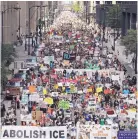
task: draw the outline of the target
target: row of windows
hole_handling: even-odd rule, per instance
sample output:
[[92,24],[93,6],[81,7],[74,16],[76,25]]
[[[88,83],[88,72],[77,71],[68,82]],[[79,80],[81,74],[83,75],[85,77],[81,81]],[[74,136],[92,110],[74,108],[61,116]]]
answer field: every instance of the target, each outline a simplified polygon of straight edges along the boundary
[[136,1],[116,1],[117,4],[136,4],[138,2]]
[[[116,1],[116,4],[136,4],[138,2],[136,1]],[[112,4],[112,1],[105,1],[105,4]],[[100,1],[96,1],[96,4],[100,4]]]

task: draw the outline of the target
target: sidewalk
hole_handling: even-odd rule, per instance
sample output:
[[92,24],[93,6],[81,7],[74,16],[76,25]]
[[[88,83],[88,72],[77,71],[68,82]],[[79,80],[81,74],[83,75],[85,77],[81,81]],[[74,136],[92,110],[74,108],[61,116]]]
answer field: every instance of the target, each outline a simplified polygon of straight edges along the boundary
[[[115,51],[112,50],[112,48],[114,41],[114,37],[110,35],[110,39],[108,36],[107,38],[107,34],[105,34],[105,38],[108,39],[108,43],[105,43],[104,41],[104,45],[108,47],[109,51],[111,52],[118,57],[119,61],[126,67],[127,71],[127,72],[130,76],[134,76],[135,74],[135,72],[133,68],[131,63],[133,56],[133,54],[129,55],[128,55],[127,59],[125,53],[124,54],[125,51],[125,46],[121,46],[120,44],[120,40],[118,39],[115,43]],[[119,51],[119,56],[118,54]]]
[[[21,67],[21,63],[23,63],[24,65],[24,63],[27,58],[31,58],[33,56],[28,56],[28,52],[26,51],[25,53],[25,48],[24,43],[23,45],[17,46],[15,50],[16,50],[17,56],[15,59],[15,60],[9,67],[10,70],[14,69],[14,73],[17,73],[18,71]],[[16,63],[17,61],[17,66],[15,67],[14,63]],[[29,49],[32,51],[32,48]]]
[[[29,54],[26,52],[25,53],[25,49],[24,45],[20,46],[17,46],[16,49],[17,58],[15,58],[15,62],[17,62],[17,68],[15,69],[14,65],[14,61],[9,67],[10,70],[14,69],[14,73],[17,73],[19,69],[21,66],[21,62],[24,62],[27,58],[31,58],[32,57],[27,55]],[[20,109],[16,109],[17,123],[17,125],[20,125],[21,121]],[[11,107],[11,101],[5,100],[4,103],[7,111],[8,107]],[[10,76],[7,78],[12,78]],[[32,51],[32,50],[30,47],[31,51]]]

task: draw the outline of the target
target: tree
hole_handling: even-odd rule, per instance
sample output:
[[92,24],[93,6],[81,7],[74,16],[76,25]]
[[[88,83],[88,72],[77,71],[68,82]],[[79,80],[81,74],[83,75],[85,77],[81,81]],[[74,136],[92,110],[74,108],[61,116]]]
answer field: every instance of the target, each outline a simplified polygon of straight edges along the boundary
[[11,63],[12,62],[13,62],[15,57],[17,57],[16,52],[14,50],[13,46],[9,44],[4,44],[6,45],[3,45],[1,50],[2,52],[1,51],[2,57],[2,62],[5,66],[9,66]]
[[72,9],[76,12],[81,12],[81,10],[82,10],[80,6],[77,2],[73,4]]
[[7,82],[8,77],[7,79],[7,75],[11,74],[11,72],[8,68],[11,63],[13,62],[15,57],[17,57],[16,54],[16,53],[12,45],[8,44],[4,44],[2,47],[1,52],[2,56],[1,67],[1,78],[2,88],[3,90]]
[[114,28],[120,28],[121,26],[121,10],[120,5],[116,5],[118,4],[114,5],[113,6],[108,8],[108,10],[106,20],[106,25],[107,23],[109,27]]
[[124,36],[121,40],[121,42],[125,47],[128,53],[129,52],[130,54],[134,53],[134,57],[132,61],[134,65],[135,70],[135,74],[137,74],[137,30],[128,30],[126,36]]
[[124,36],[121,40],[122,45],[124,45],[127,51],[131,54],[133,53],[136,54],[137,39],[137,31],[135,30],[128,30],[126,36]]

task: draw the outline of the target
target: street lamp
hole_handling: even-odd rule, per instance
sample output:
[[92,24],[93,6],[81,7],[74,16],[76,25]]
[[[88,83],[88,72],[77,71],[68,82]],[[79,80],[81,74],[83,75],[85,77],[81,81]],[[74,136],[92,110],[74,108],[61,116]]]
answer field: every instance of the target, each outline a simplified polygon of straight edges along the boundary
[[20,10],[22,8],[16,7],[11,7],[13,8],[8,8],[3,11],[1,11],[2,15],[2,20],[1,18],[2,26],[2,46],[3,44],[3,31],[4,19],[3,21],[4,17],[4,13],[9,10],[11,9]]
[[18,28],[19,32],[19,39],[21,35],[20,34],[20,9],[21,9],[18,3],[18,7],[13,8],[17,10],[19,9],[19,26]]

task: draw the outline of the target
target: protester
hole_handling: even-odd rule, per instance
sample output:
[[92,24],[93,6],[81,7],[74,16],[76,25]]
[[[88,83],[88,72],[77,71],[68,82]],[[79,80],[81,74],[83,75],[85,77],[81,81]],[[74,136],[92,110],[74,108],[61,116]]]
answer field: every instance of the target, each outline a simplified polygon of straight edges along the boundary
[[52,126],[66,126],[68,130],[68,136],[72,139],[76,138],[79,126],[84,125],[90,125],[103,127],[106,126],[111,126],[114,132],[113,137],[117,137],[118,130],[127,131],[137,130],[136,121],[136,90],[137,92],[136,83],[136,77],[130,78],[126,76],[126,68],[121,64],[116,55],[110,55],[107,47],[106,55],[103,56],[103,49],[101,45],[100,37],[101,35],[97,28],[92,28],[93,33],[87,30],[78,29],[70,31],[59,27],[58,29],[54,27],[47,32],[49,41],[44,43],[43,40],[36,50],[37,64],[25,73],[27,77],[23,84],[24,86],[23,93],[21,94],[22,98],[20,101],[20,95],[17,95],[16,99],[17,105],[17,109],[22,108],[21,121],[23,126],[30,125],[43,127]]

